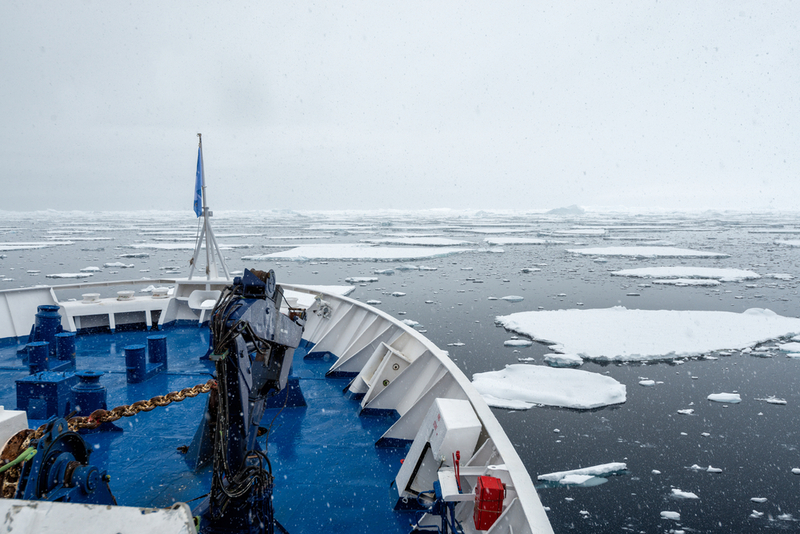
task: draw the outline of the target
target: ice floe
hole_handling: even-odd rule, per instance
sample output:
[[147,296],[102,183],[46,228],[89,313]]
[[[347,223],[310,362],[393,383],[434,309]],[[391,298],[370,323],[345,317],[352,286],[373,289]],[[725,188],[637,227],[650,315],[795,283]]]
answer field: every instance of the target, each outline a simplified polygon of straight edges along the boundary
[[537,404],[578,409],[591,409],[626,402],[626,386],[608,376],[574,369],[564,369],[522,364],[512,364],[499,371],[492,371],[474,374],[472,383],[490,406],[518,409],[529,408]]
[[504,346],[515,347],[524,347],[531,346],[533,342],[531,340],[521,339],[513,339],[504,341]]
[[690,357],[725,349],[744,349],[765,341],[800,333],[800,319],[780,316],[769,310],[754,308],[741,313],[714,311],[630,310],[619,306],[612,308],[522,312],[496,317],[497,322],[506,328],[538,341],[554,345],[552,349],[556,352],[579,355],[584,358],[602,361],[636,361]]
[[512,237],[505,238],[495,237],[490,238],[485,238],[484,241],[489,245],[497,246],[516,245],[559,245],[568,244],[568,241],[536,238]]
[[719,258],[728,257],[728,254],[671,247],[651,246],[637,246],[625,247],[619,246],[617,247],[594,247],[575,249],[568,249],[568,252],[581,255],[604,256],[618,256],[644,258],[654,258],[658,257],[667,258]]
[[524,300],[524,297],[515,295],[509,295],[507,296],[501,297],[500,299],[508,302],[515,303],[520,302]]
[[359,241],[373,244],[392,245],[419,246],[470,246],[474,244],[473,242],[460,240],[456,240],[440,237],[384,237],[386,238],[363,239]]
[[684,279],[678,278],[676,279],[661,279],[652,281],[653,284],[664,285],[673,285],[681,287],[690,286],[707,286],[707,287],[720,285],[722,283],[718,280],[710,279]]
[[61,241],[57,242],[8,242],[0,243],[0,251],[6,252],[10,251],[31,250],[47,248],[62,245],[71,245],[74,243],[70,241]]
[[707,399],[710,401],[721,403],[736,404],[741,402],[741,398],[740,394],[734,393],[721,393],[708,395]]
[[671,488],[671,497],[677,499],[700,499],[695,493],[691,492],[686,492],[676,488]]
[[673,266],[671,267],[654,267],[626,269],[610,273],[615,276],[640,278],[675,279],[694,279],[717,280],[723,282],[749,280],[754,280],[762,277],[753,271],[738,269],[681,266]]
[[536,476],[538,480],[563,484],[582,484],[591,479],[597,477],[606,477],[626,471],[627,467],[626,463],[620,462],[613,462],[579,469],[543,474]]
[[680,513],[673,511],[661,511],[660,514],[662,518],[676,521],[680,521]]
[[78,273],[61,273],[47,274],[45,278],[58,279],[76,279],[87,278],[93,276],[93,273],[80,272]]
[[583,359],[579,356],[572,354],[566,354],[551,353],[544,355],[544,362],[551,367],[580,367],[583,363]]
[[311,260],[349,260],[388,261],[424,259],[440,257],[471,251],[472,249],[453,247],[385,247],[362,244],[341,244],[335,245],[327,244],[321,245],[304,245],[285,251],[268,254],[245,256],[241,259],[246,261],[273,260],[306,261]]
[[379,279],[375,277],[349,277],[345,279],[345,282],[352,284],[361,283],[368,283],[377,282]]
[[122,262],[109,262],[103,264],[104,269],[105,268],[133,268],[135,264],[126,264]]

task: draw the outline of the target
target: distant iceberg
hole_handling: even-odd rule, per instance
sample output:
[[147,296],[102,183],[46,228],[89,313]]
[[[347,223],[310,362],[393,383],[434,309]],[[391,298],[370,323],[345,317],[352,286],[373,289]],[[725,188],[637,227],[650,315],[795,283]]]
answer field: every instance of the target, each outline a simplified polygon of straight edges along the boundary
[[569,215],[581,215],[585,214],[585,210],[577,205],[571,205],[569,206],[552,209],[546,212],[546,214],[553,215],[558,215],[562,216]]

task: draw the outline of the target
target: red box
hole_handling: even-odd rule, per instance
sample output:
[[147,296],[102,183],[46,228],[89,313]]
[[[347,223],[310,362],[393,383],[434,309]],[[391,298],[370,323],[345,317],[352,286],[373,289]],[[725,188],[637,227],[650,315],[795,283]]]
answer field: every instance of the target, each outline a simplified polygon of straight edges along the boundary
[[475,490],[475,500],[473,516],[474,525],[477,530],[488,530],[492,526],[502,513],[503,506],[503,502],[505,495],[505,487],[499,478],[488,476],[479,476]]

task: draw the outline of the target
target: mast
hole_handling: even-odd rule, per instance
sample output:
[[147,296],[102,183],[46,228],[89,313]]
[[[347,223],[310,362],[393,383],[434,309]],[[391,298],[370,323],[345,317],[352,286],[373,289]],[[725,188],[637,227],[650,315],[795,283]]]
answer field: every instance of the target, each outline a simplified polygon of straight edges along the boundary
[[205,273],[207,280],[218,279],[220,275],[216,261],[218,257],[224,279],[231,279],[225,261],[216,241],[210,222],[210,218],[214,213],[207,207],[207,199],[202,150],[202,134],[198,133],[199,142],[198,149],[198,158],[195,189],[195,197],[194,210],[197,216],[203,218],[202,228],[198,236],[190,266],[189,280],[193,279],[201,249],[205,243],[206,265]]

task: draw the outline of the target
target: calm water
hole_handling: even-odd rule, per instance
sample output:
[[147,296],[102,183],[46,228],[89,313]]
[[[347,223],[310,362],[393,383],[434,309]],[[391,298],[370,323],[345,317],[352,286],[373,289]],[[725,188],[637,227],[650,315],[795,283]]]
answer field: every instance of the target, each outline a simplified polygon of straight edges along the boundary
[[[539,366],[548,347],[538,344],[522,349],[502,346],[511,334],[495,325],[495,316],[537,309],[604,308],[621,304],[629,308],[741,311],[754,307],[767,308],[785,316],[799,316],[798,282],[764,278],[751,282],[727,283],[711,288],[662,286],[640,287],[642,280],[612,277],[610,271],[634,267],[683,265],[751,269],[761,274],[784,273],[800,277],[800,248],[774,244],[775,240],[800,239],[800,234],[776,233],[780,228],[800,228],[800,219],[784,215],[723,214],[640,216],[605,214],[567,218],[483,213],[476,216],[386,215],[311,215],[221,213],[214,220],[216,234],[264,234],[218,238],[220,243],[254,245],[225,252],[232,271],[249,266],[275,269],[279,282],[343,285],[349,276],[373,276],[376,269],[395,268],[407,262],[242,262],[241,256],[285,250],[301,243],[347,243],[404,233],[429,234],[474,242],[474,252],[406,263],[436,267],[435,271],[402,271],[357,288],[352,298],[382,300],[381,309],[399,317],[418,321],[428,337],[449,352],[467,376],[533,357]],[[591,488],[541,488],[540,495],[556,532],[749,532],[800,531],[800,477],[790,470],[800,466],[798,418],[800,361],[771,350],[772,357],[762,358],[737,353],[714,360],[702,359],[646,364],[583,365],[582,370],[606,373],[627,386],[627,403],[589,412],[539,407],[524,411],[494,410],[535,480],[536,475],[610,462],[627,462],[628,472]],[[180,276],[187,276],[190,251],[149,250],[149,258],[118,258],[122,254],[136,253],[127,244],[183,237],[190,241],[157,241],[161,243],[190,243],[196,228],[191,212],[185,214],[127,215],[0,214],[0,242],[43,242],[55,237],[87,239],[52,248],[6,252],[0,264],[1,289],[44,283],[72,283],[44,277],[119,260],[134,268],[104,268],[89,281],[161,277],[165,267],[179,266]],[[646,244],[643,239],[659,239],[679,247],[727,253],[724,259],[613,259],[601,263],[565,252],[576,245],[613,246]],[[492,237],[533,237],[591,225],[607,227],[607,237],[546,235],[569,244],[501,246],[502,252],[490,252],[479,229],[526,230],[522,233],[496,233]],[[738,406],[709,403],[707,395],[722,392],[739,392],[744,400]],[[674,500],[670,495],[673,488],[698,494],[699,500]],[[772,395],[788,401],[784,407],[754,400]],[[519,294],[525,300],[514,304],[488,298]],[[691,470],[693,464],[721,468],[721,474]],[[680,512],[680,522],[661,518],[661,511]],[[644,377],[662,382],[651,388],[637,384]],[[697,415],[679,415],[676,410],[692,407]],[[522,273],[521,268],[539,266],[540,272]],[[326,236],[293,240],[270,237]],[[185,231],[181,234],[157,234],[153,231]],[[397,290],[407,294],[401,298],[389,295]],[[641,238],[612,241],[606,237]],[[764,516],[750,517],[755,509]],[[764,504],[750,498],[767,498]]]

